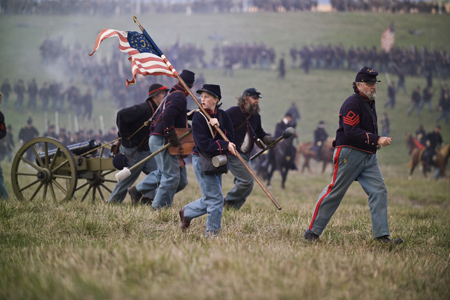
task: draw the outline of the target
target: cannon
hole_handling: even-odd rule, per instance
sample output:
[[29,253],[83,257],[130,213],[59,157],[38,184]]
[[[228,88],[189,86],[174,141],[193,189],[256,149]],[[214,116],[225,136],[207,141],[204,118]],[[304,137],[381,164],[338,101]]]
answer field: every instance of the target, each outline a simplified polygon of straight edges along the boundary
[[11,181],[14,193],[19,200],[31,200],[40,198],[45,199],[49,198],[55,201],[77,199],[83,201],[90,196],[93,202],[98,195],[106,203],[114,186],[117,181],[110,174],[116,171],[113,165],[113,156],[104,157],[105,149],[111,149],[110,144],[103,144],[97,143],[93,140],[67,146],[62,145],[58,140],[48,137],[38,137],[24,144],[18,151],[13,160],[11,172]]

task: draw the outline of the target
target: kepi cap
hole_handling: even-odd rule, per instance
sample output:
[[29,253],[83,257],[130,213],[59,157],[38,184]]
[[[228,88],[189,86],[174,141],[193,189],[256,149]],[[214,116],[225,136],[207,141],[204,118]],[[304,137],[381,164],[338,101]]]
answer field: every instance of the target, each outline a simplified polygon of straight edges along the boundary
[[187,70],[183,70],[180,75],[180,76],[187,85],[192,87],[193,84],[195,80],[195,73],[191,71]]
[[365,82],[369,83],[380,82],[376,77],[377,77],[378,73],[377,71],[371,68],[365,66],[358,72],[355,78],[355,82]]
[[222,97],[221,94],[221,90],[219,85],[211,84],[204,84],[202,88],[198,90],[197,91],[198,94],[200,94],[203,92],[209,93],[210,94],[215,97],[217,97],[220,101]]
[[244,98],[246,96],[248,96],[262,98],[261,95],[260,91],[259,93],[255,88],[250,88],[246,89],[243,93]]

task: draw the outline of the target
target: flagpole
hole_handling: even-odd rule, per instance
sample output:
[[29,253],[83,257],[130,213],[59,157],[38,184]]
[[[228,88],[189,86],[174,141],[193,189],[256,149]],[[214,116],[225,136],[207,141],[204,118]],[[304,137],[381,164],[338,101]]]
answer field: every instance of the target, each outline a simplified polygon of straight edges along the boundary
[[[204,115],[210,120],[211,118],[207,111],[204,109],[196,97],[184,81],[179,75],[178,73],[159,49],[154,42],[148,35],[145,30],[137,20],[138,19],[133,15],[133,20],[138,26],[144,34],[147,39],[157,51],[159,51],[164,62],[176,77],[195,102]],[[272,202],[277,208],[279,210],[281,210],[281,206],[279,204],[249,166],[239,153],[240,152],[236,151],[236,156],[259,185],[263,190]],[[230,142],[229,140],[219,127],[220,126],[215,125],[217,132],[221,135],[224,140]]]

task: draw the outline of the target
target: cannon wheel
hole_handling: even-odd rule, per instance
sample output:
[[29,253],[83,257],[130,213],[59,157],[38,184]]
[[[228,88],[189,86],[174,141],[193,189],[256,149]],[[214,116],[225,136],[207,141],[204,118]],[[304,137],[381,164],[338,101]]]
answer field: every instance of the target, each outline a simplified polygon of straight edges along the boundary
[[[105,170],[90,172],[88,177],[83,178],[83,174],[80,175],[80,179],[86,179],[85,183],[84,183],[77,187],[75,191],[74,198],[77,199],[77,192],[82,190],[86,188],[83,194],[84,195],[80,198],[82,202],[91,194],[91,198],[93,203],[98,194],[103,202],[108,203],[109,197],[112,192],[110,188],[106,183],[110,183],[116,184],[117,180],[108,179],[107,176],[116,171],[116,169],[111,170]],[[97,157],[103,157],[105,149],[104,147],[101,147]],[[106,194],[107,197],[105,197],[105,192]]]
[[[116,171],[115,169],[113,170],[97,171],[92,173],[93,178],[87,179],[85,183],[77,187],[75,191],[83,190],[81,189],[87,188],[86,189],[81,198],[81,201],[83,201],[91,194],[92,201],[95,201],[96,195],[100,196],[101,200],[106,203],[108,202],[109,196],[113,191],[104,183],[108,182],[116,184],[118,182],[115,180],[107,179],[106,176]],[[105,191],[107,196],[105,198]],[[76,198],[76,195],[73,196]]]
[[[26,143],[20,148],[15,157],[12,165],[11,174],[12,186],[16,197],[20,200],[32,200],[39,198],[46,200],[49,194],[54,201],[61,200],[65,201],[71,199],[77,185],[77,173],[75,161],[71,152],[56,139],[45,137],[41,137],[32,140]],[[55,151],[54,156],[49,155],[49,151]],[[58,157],[58,159],[52,159],[52,157]]]

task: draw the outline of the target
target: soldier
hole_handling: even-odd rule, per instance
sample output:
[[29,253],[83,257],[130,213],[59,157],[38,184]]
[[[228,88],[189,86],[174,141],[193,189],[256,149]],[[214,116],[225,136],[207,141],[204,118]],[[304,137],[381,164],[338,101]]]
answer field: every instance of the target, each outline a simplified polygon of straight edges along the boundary
[[70,138],[64,127],[62,128],[60,128],[59,133],[57,137],[57,138],[64,146],[68,146],[70,143]]
[[320,120],[317,127],[314,131],[314,144],[311,150],[316,152],[316,158],[317,162],[322,160],[321,156],[321,152],[325,141],[327,140],[328,136],[328,135],[324,127],[325,126],[325,122]]
[[[265,132],[262,128],[259,104],[259,100],[262,94],[254,88],[247,88],[238,99],[238,105],[230,108],[226,111],[233,123],[234,137],[234,142],[239,153],[244,160],[250,165],[250,154],[257,140],[262,140],[269,148],[273,148],[274,138]],[[227,194],[224,201],[224,207],[231,208],[240,209],[253,189],[254,179],[237,157],[229,156],[229,168],[234,177],[234,186]]]
[[288,112],[291,116],[292,117],[291,126],[295,128],[297,124],[297,121],[301,119],[301,116],[295,102],[292,102],[291,105],[286,112],[287,114]]
[[384,105],[384,107],[391,106],[391,109],[394,109],[396,101],[396,93],[395,82],[393,81],[391,81],[388,87],[388,93],[387,91],[388,96],[388,100]]
[[441,148],[443,141],[442,137],[440,133],[440,129],[441,129],[440,125],[437,125],[432,132],[428,133],[426,136],[425,141],[426,149],[424,150],[422,160],[426,161],[427,163],[427,171],[431,171],[431,166],[435,164],[437,151]]
[[7,157],[7,161],[10,162],[12,161],[12,153],[15,146],[12,133],[12,129],[11,125],[7,125],[6,130],[7,133],[5,138],[0,142],[0,152],[1,158],[0,156],[0,161],[4,159],[3,158]]
[[[140,182],[135,186],[127,189],[133,202],[138,202],[144,194],[155,189],[156,191],[155,197],[152,204],[153,208],[158,209],[172,205],[174,196],[178,192],[184,189],[188,183],[186,169],[184,162],[178,155],[170,155],[168,148],[155,156],[157,164],[157,170],[149,174]],[[179,82],[171,88],[164,104],[164,110],[153,120],[149,143],[151,152],[155,152],[169,142],[171,146],[180,146],[180,141],[176,133],[175,128],[187,128],[187,100],[188,92],[183,88],[182,84]],[[180,76],[189,88],[192,88],[195,80],[195,74],[188,70],[183,70]]]
[[23,104],[24,96],[26,92],[26,87],[25,89],[24,81],[21,79],[19,79],[17,83],[16,83],[14,87],[14,91],[17,95],[16,104],[16,109],[20,112],[22,112],[22,108]]
[[[22,145],[38,137],[39,133],[37,129],[33,125],[32,119],[30,116],[27,120],[26,125],[20,129],[18,137],[21,145]],[[26,152],[26,158],[31,161],[33,160],[33,151],[29,148]]]
[[41,88],[39,90],[39,96],[42,102],[42,109],[45,113],[47,111],[49,100],[50,97],[48,84],[46,81]]
[[32,111],[34,111],[36,109],[37,105],[38,87],[35,78],[33,78],[31,82],[28,85],[28,90],[27,90],[29,97],[28,108]]
[[[161,85],[156,83],[150,86],[147,99],[142,103],[122,109],[117,113],[116,124],[119,129],[118,136],[122,137],[122,144],[119,151],[127,158],[127,166],[132,167],[143,159],[151,154],[149,146],[149,126],[143,126],[155,113],[167,93],[167,87]],[[109,198],[109,203],[122,203],[127,193],[127,189],[136,181],[141,173],[149,174],[157,169],[156,160],[153,158],[131,171],[131,175],[122,181],[117,183]],[[142,203],[151,203],[154,197],[154,193],[150,192],[142,199]],[[136,200],[132,203],[136,204]]]
[[277,78],[282,79],[286,78],[285,77],[286,72],[285,65],[285,55],[286,54],[282,53],[282,57],[279,59],[278,72]]
[[57,139],[57,133],[56,135],[55,124],[54,126],[53,124],[49,126],[47,132],[44,133],[45,138],[46,137],[49,137]]
[[417,86],[415,90],[413,92],[411,96],[411,105],[407,113],[408,116],[412,113],[414,109],[417,109],[417,113],[419,117],[420,115],[420,109],[419,104],[421,101],[420,86]]
[[93,107],[93,98],[91,93],[91,89],[89,88],[86,93],[83,97],[82,103],[84,107],[83,119],[86,115],[88,120],[92,120],[91,119]]
[[428,110],[431,112],[432,111],[432,107],[431,103],[433,94],[431,91],[431,87],[427,85],[426,85],[422,91],[422,100],[420,104],[420,110],[425,104],[428,106]]
[[334,156],[334,168],[332,181],[320,194],[313,212],[310,225],[303,234],[304,238],[311,242],[316,241],[322,233],[340,204],[346,192],[352,183],[357,180],[367,194],[371,217],[373,235],[375,239],[383,243],[391,243],[398,244],[403,243],[402,239],[391,240],[388,223],[387,202],[387,189],[378,164],[376,152],[382,148],[390,145],[392,138],[378,135],[377,119],[375,106],[378,72],[371,68],[363,67],[357,74],[353,83],[353,89],[354,93],[347,98],[342,105],[339,114],[339,125],[333,145],[335,149]]
[[[287,128],[297,126],[292,115],[288,110],[284,116],[283,120],[278,121],[275,127],[274,137],[279,138]],[[293,140],[297,137],[297,133],[288,138],[283,141],[283,143],[290,145],[284,149],[286,149],[285,153],[283,153],[286,157],[295,158],[296,150],[293,144]],[[294,159],[289,159],[289,169],[298,170],[296,165]],[[271,150],[268,155],[273,156],[270,158],[274,161],[273,155],[275,150]]]
[[[8,200],[9,196],[7,191],[5,187],[3,175],[3,171],[0,164],[0,200]],[[6,128],[5,125],[5,119],[3,114],[0,110],[0,140],[4,138],[7,134]],[[0,91],[0,104],[1,104],[3,96],[3,95]]]
[[5,108],[8,108],[8,103],[9,95],[11,94],[12,90],[11,84],[9,83],[9,79],[7,78],[5,78],[0,88],[0,91],[3,95],[3,99]]
[[445,119],[445,123],[448,124],[449,123],[450,115],[450,94],[447,90],[447,92],[445,92],[439,102],[439,107],[440,113],[435,120],[437,123],[443,118]]

